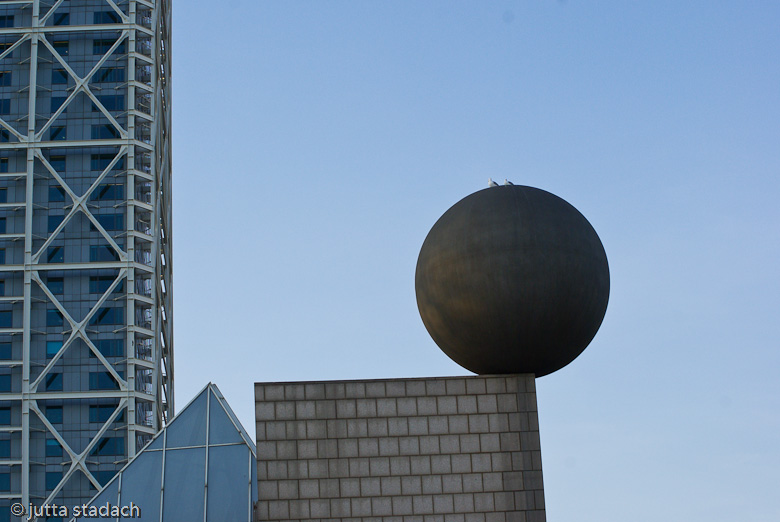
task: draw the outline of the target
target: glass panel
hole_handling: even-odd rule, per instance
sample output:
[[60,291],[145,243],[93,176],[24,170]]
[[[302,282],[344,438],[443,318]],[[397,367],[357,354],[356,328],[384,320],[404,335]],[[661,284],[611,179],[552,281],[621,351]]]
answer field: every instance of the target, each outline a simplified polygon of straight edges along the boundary
[[[115,479],[99,493],[89,505],[93,505],[97,506],[104,505],[108,502],[112,505],[118,505],[118,492],[119,480]],[[94,518],[76,518],[75,521],[84,521],[95,520]]]
[[[141,517],[133,520],[152,521],[159,521],[162,467],[162,452],[142,452],[122,473],[122,496],[120,505],[130,506],[130,502],[140,507]],[[171,477],[171,481],[187,481],[190,477],[181,476]]]
[[207,520],[213,520],[250,521],[250,471],[251,455],[246,444],[232,446],[210,447],[209,454]]
[[206,405],[207,393],[204,391],[184,410],[177,416],[167,429],[167,440],[166,447],[169,448],[205,445],[206,409]]
[[236,428],[231,421],[219,401],[214,395],[210,394],[209,444],[240,443],[244,442],[240,436]]
[[[178,520],[187,521],[204,520],[205,466],[205,447],[179,450],[170,450],[166,451],[165,477],[162,520]],[[231,520],[226,517],[219,520]]]

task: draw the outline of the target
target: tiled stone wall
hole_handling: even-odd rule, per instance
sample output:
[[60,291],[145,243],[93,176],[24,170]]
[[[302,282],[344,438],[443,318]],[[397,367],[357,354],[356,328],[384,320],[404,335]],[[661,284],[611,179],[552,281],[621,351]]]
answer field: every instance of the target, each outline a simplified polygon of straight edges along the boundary
[[534,376],[524,375],[297,383],[259,383],[255,385],[259,500],[256,511],[260,521],[327,520],[393,522],[539,522],[545,519],[540,446]]

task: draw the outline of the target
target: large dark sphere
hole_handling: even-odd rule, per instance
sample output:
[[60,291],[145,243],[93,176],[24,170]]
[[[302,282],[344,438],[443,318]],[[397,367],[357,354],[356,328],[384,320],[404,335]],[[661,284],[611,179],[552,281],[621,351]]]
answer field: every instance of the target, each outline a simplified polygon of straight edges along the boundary
[[583,351],[594,337],[605,315],[609,294],[609,270],[605,251],[593,227],[572,205],[551,193],[527,186],[510,185],[489,188],[470,195],[455,204],[437,221],[424,241],[417,264],[415,282],[418,307],[425,326],[436,343],[450,358],[465,368],[479,374],[533,373],[538,377],[551,373],[567,365]]

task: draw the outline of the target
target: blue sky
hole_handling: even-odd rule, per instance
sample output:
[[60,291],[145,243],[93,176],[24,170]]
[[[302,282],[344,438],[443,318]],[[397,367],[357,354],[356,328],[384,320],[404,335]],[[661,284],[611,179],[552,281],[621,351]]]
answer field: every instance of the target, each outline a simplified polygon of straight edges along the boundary
[[612,289],[606,319],[590,347],[568,367],[537,381],[548,519],[587,521],[780,521],[780,448],[780,319],[780,205],[780,5],[774,2],[393,1],[213,2],[194,0],[174,4],[174,225],[176,392],[179,408],[209,381],[216,382],[249,431],[254,434],[253,382],[467,375],[431,341],[417,313],[413,274],[420,246],[436,219],[460,198],[487,186],[488,177],[542,188],[563,197],[581,211],[599,233],[610,261]]

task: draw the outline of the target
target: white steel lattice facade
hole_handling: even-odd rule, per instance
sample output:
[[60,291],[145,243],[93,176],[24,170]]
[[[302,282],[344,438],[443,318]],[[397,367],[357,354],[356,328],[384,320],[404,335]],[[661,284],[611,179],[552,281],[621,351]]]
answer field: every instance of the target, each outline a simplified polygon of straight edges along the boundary
[[11,503],[75,505],[87,500],[156,434],[173,414],[170,99],[170,2],[161,0],[0,0],[0,521],[7,520]]

